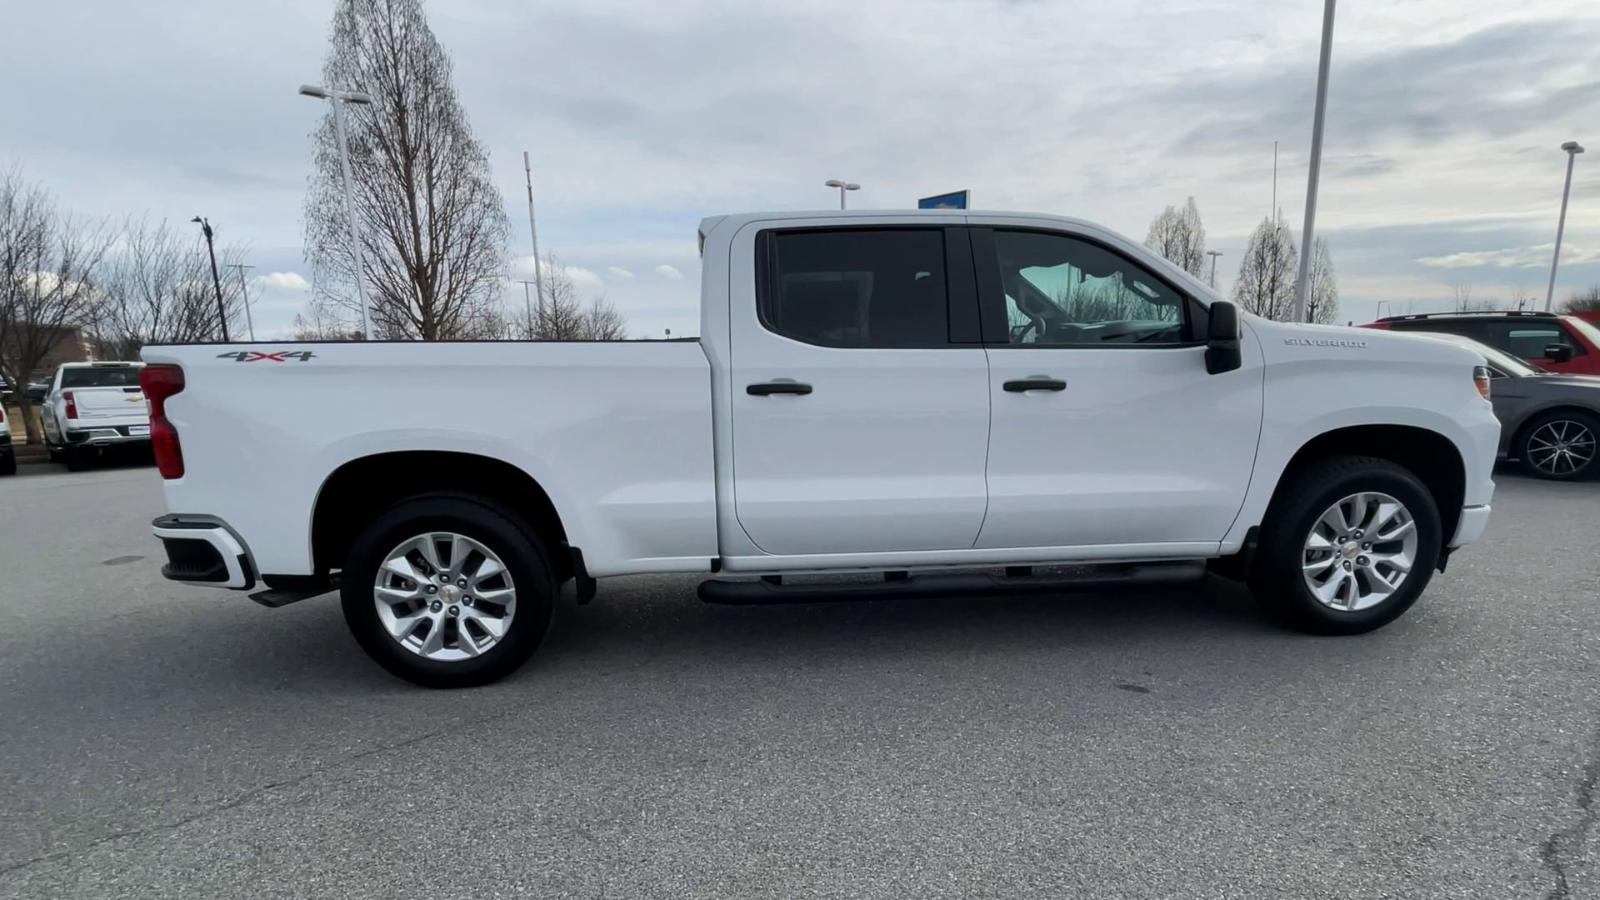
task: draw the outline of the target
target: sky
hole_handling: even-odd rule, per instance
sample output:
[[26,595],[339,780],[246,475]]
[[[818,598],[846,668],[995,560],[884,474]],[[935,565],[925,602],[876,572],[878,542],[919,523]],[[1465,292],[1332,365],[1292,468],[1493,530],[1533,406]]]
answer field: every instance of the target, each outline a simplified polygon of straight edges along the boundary
[[[521,152],[533,156],[540,248],[557,253],[584,294],[602,293],[627,316],[633,337],[697,334],[699,287],[695,227],[703,216],[739,211],[831,208],[838,200],[826,179],[858,181],[851,208],[908,209],[918,197],[967,187],[977,208],[1049,212],[1091,219],[1141,240],[1162,207],[1196,198],[1226,292],[1250,230],[1273,209],[1273,141],[1279,142],[1276,204],[1298,237],[1302,226],[1322,4],[1314,1],[1071,3],[1042,0],[810,0],[806,3],[619,0],[427,0],[430,24],[455,63],[455,85],[474,132],[486,148],[513,227],[509,280],[531,272]],[[1413,0],[1341,5],[1335,28],[1317,229],[1330,242],[1346,321],[1365,322],[1382,313],[1449,309],[1462,289],[1478,300],[1544,299],[1566,161],[1562,141],[1586,140],[1592,152],[1577,158],[1556,299],[1600,280],[1600,10],[1591,0]],[[68,209],[90,217],[210,218],[221,239],[246,245],[258,338],[286,337],[309,296],[302,209],[320,104],[295,92],[320,75],[334,0],[140,0],[0,1],[15,39],[0,58],[0,82],[8,85],[0,161],[47,186]],[[519,284],[504,299],[520,307]]]

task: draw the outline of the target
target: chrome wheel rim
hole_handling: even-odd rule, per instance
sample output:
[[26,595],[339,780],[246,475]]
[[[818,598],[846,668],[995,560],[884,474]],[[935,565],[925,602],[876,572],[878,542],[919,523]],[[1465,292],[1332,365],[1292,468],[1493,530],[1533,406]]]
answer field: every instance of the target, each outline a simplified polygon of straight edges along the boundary
[[407,650],[429,660],[452,662],[474,658],[492,649],[505,635],[516,611],[515,583],[503,561],[487,546],[471,538],[451,532],[429,532],[404,540],[388,553],[378,571],[374,586],[374,600],[379,620],[388,635]]
[[1344,497],[1325,510],[1310,529],[1303,546],[1303,576],[1307,587],[1318,602],[1329,608],[1343,612],[1361,611],[1383,602],[1405,584],[1415,562],[1418,544],[1415,520],[1404,504],[1388,494],[1364,491]]
[[1542,425],[1529,436],[1527,451],[1530,464],[1541,473],[1558,476],[1570,476],[1582,470],[1590,464],[1596,454],[1596,438],[1592,430],[1583,422],[1567,419],[1558,419]]

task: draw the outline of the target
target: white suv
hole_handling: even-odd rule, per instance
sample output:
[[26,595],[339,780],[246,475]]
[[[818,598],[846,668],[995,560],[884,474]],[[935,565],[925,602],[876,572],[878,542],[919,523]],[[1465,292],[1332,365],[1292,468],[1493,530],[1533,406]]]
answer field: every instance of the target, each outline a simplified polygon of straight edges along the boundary
[[42,417],[46,440],[52,459],[65,461],[69,470],[78,470],[93,456],[112,446],[127,444],[148,444],[150,439],[149,407],[139,383],[140,362],[64,363],[57,369],[45,398]]

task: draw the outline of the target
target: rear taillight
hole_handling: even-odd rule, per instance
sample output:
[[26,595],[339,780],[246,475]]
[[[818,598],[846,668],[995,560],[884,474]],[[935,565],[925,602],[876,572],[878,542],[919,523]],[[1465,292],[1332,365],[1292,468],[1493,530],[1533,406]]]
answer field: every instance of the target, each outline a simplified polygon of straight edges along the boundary
[[1491,395],[1491,376],[1487,367],[1483,366],[1475,366],[1473,375],[1475,386],[1482,397],[1486,400],[1490,399]]
[[184,465],[181,446],[176,429],[166,417],[164,405],[166,399],[182,391],[185,385],[183,370],[177,365],[145,365],[140,372],[139,382],[150,408],[150,436],[157,467],[164,479],[178,479],[184,476]]
[[68,419],[76,419],[78,415],[73,392],[69,391],[63,393],[66,415]]

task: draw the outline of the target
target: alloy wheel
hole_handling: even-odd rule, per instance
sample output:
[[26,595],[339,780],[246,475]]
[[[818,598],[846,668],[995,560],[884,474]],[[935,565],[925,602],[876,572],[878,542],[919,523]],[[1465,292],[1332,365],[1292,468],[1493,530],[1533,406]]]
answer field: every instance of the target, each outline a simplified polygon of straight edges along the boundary
[[1304,581],[1314,597],[1323,605],[1342,612],[1360,611],[1379,604],[1399,590],[1409,576],[1417,556],[1418,536],[1414,517],[1402,502],[1386,493],[1364,492],[1347,496],[1330,506],[1313,524],[1303,544],[1302,565]]
[[374,600],[380,623],[391,638],[411,652],[430,660],[449,662],[475,658],[493,648],[506,634],[516,610],[516,590],[509,571],[500,557],[479,541],[453,532],[432,532],[406,539],[389,552],[379,568],[374,585]]
[[1542,425],[1529,436],[1527,447],[1528,461],[1539,472],[1553,476],[1571,476],[1588,466],[1594,458],[1596,451],[1596,435],[1584,422],[1570,419],[1556,419]]

